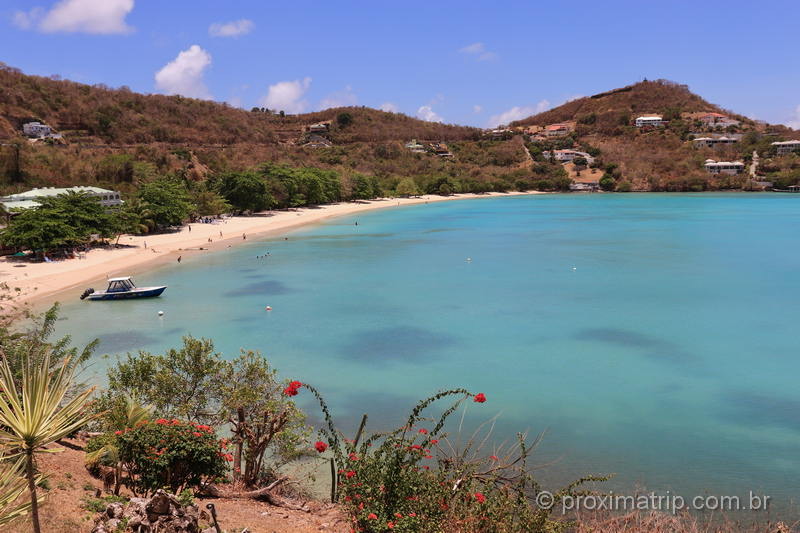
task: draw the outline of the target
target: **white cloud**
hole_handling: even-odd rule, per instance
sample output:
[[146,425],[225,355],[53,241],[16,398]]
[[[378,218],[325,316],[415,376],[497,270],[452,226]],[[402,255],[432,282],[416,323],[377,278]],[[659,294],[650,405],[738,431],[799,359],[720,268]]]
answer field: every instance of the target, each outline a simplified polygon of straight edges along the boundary
[[329,95],[320,102],[320,110],[339,107],[352,106],[356,105],[358,102],[358,97],[352,92],[352,87],[348,85],[345,89]]
[[476,42],[460,49],[459,52],[473,57],[478,61],[484,61],[496,59],[498,56],[493,52],[488,51],[483,42]]
[[798,105],[794,112],[794,117],[787,122],[786,125],[794,129],[800,129],[800,105]]
[[431,122],[442,122],[444,121],[442,117],[433,111],[432,107],[430,105],[426,105],[418,108],[416,115],[420,119]]
[[496,127],[500,125],[506,125],[511,122],[525,118],[529,116],[543,112],[550,108],[550,102],[547,100],[542,100],[534,106],[515,106],[499,114],[491,116],[487,124],[488,127]]
[[134,9],[134,0],[61,0],[49,10],[45,12],[41,7],[36,7],[27,12],[17,11],[13,17],[13,23],[23,29],[31,29],[35,27],[41,32],[50,33],[60,32],[71,33],[79,32],[93,34],[124,34],[132,32],[133,28],[126,24],[125,18]]
[[395,104],[391,102],[386,102],[382,104],[381,104],[379,108],[379,109],[383,111],[396,113],[399,112],[399,107]]
[[236,37],[250,33],[255,26],[254,21],[247,19],[240,19],[240,20],[224,23],[215,23],[211,24],[208,31],[212,37]]
[[479,105],[474,105],[473,108],[473,112],[477,114],[481,113],[483,111],[483,107]]
[[310,86],[312,80],[309,76],[302,80],[286,81],[279,82],[273,85],[269,86],[267,95],[260,100],[261,106],[277,111],[283,111],[287,113],[300,113],[306,110],[308,106],[308,102],[302,98]]
[[39,7],[35,7],[28,12],[22,11],[16,11],[12,18],[14,25],[24,30],[30,29],[37,24],[37,23],[43,16],[45,12],[43,8]]
[[180,52],[176,58],[168,63],[154,75],[157,88],[168,94],[178,94],[189,97],[210,99],[211,96],[204,82],[203,77],[205,70],[211,63],[211,55],[198,45],[193,45],[186,50]]

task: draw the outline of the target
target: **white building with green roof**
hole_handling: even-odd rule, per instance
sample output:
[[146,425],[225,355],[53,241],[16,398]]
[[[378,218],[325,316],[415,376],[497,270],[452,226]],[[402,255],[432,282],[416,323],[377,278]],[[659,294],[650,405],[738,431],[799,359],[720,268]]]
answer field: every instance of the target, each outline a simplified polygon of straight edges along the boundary
[[123,202],[119,192],[91,186],[77,186],[75,187],[64,188],[46,187],[33,189],[25,192],[14,194],[0,198],[0,203],[2,203],[6,209],[26,209],[38,206],[39,204],[36,200],[39,198],[56,196],[69,193],[69,192],[82,193],[98,198],[101,204],[106,207],[120,206]]

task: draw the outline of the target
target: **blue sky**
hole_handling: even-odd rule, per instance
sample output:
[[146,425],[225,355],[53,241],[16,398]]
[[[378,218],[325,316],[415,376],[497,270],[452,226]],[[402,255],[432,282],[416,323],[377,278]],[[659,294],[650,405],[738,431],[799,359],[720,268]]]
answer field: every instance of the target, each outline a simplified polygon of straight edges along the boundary
[[644,79],[665,78],[684,83],[711,102],[758,119],[800,127],[800,47],[797,36],[800,19],[800,2],[783,0],[759,4],[743,1],[622,1],[390,2],[386,1],[286,2],[238,0],[0,0],[0,61],[32,74],[57,75],[77,81],[127,87],[140,92],[177,93],[223,101],[246,108],[258,105],[295,112],[315,110],[334,105],[363,105],[394,110],[422,118],[484,127],[524,116],[579,96],[589,95]]

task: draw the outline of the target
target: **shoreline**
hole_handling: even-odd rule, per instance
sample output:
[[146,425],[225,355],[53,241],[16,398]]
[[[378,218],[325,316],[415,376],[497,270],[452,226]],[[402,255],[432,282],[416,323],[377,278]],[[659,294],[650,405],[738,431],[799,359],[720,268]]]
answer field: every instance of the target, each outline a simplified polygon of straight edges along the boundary
[[47,263],[16,262],[7,257],[0,258],[0,283],[6,283],[14,299],[14,305],[36,307],[52,304],[67,292],[113,276],[132,275],[151,270],[176,260],[180,256],[187,255],[186,260],[191,260],[197,253],[212,252],[232,247],[237,242],[247,242],[243,236],[258,238],[290,231],[336,217],[392,207],[400,207],[446,201],[542,194],[546,193],[532,191],[477,194],[458,194],[447,196],[426,195],[410,198],[386,198],[299,208],[291,210],[271,211],[249,216],[231,217],[216,223],[194,223],[182,226],[179,231],[159,234],[123,235],[119,240],[120,248],[97,248],[85,253],[85,259],[73,259]]

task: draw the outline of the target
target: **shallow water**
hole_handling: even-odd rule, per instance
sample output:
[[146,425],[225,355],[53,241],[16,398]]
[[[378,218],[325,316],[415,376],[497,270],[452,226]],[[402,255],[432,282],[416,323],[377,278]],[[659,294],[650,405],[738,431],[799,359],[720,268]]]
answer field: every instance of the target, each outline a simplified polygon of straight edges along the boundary
[[107,303],[71,301],[65,305],[60,330],[80,342],[100,336],[102,352],[155,351],[177,345],[184,334],[213,337],[219,350],[232,357],[243,347],[263,351],[284,376],[316,384],[328,397],[336,415],[350,425],[366,410],[375,426],[395,421],[418,399],[446,386],[486,392],[488,403],[468,406],[471,413],[483,417],[501,413],[495,435],[505,439],[519,430],[548,431],[535,460],[554,463],[538,474],[553,485],[586,473],[617,473],[608,488],[637,487],[688,494],[747,494],[748,490],[769,494],[779,509],[791,509],[799,483],[800,405],[798,345],[800,196],[773,194],[628,195],[552,195],[482,199],[386,209],[334,220],[272,239],[252,242],[153,271],[136,279],[140,285],[165,283],[170,286],[161,299]]

